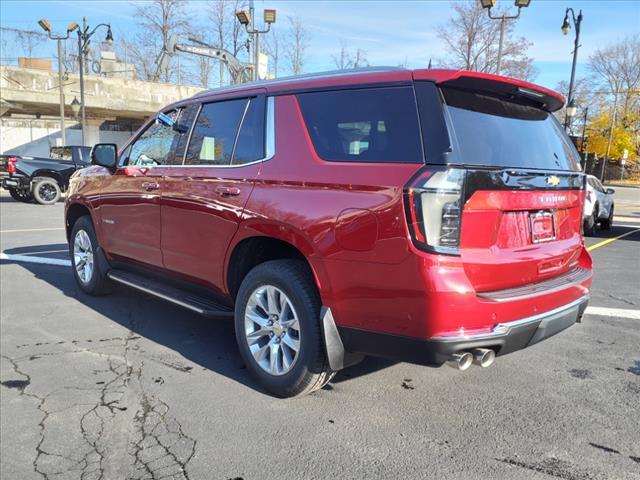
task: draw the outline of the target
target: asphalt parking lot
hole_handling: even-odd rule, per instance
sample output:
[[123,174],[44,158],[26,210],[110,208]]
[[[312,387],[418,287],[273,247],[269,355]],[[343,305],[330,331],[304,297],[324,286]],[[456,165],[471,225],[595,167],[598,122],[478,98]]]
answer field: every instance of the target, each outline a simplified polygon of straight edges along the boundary
[[[640,189],[618,189],[620,204],[614,229],[587,239],[595,265],[595,278],[590,307],[582,323],[535,347],[498,359],[492,367],[459,372],[446,367],[435,369],[369,358],[359,365],[339,373],[325,389],[303,399],[279,400],[264,393],[248,375],[236,350],[231,321],[211,321],[131,290],[118,289],[113,295],[95,299],[80,293],[68,268],[62,204],[49,207],[16,203],[4,194],[0,197],[1,295],[0,358],[1,443],[0,474],[1,479],[175,479],[435,478],[440,479],[640,479]],[[34,258],[54,260],[47,264],[33,263]]]

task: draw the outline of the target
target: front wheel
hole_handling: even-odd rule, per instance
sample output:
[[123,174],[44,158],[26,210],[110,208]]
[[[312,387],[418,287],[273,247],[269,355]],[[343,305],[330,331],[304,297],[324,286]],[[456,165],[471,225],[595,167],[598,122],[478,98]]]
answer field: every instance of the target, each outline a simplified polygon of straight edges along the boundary
[[69,244],[73,273],[77,283],[84,292],[91,295],[103,295],[111,291],[111,283],[107,276],[107,272],[103,271],[104,267],[98,259],[99,251],[98,253],[99,246],[96,237],[92,221],[90,216],[83,216],[77,220],[73,226]]
[[51,205],[57,203],[61,196],[61,191],[60,187],[55,179],[45,177],[35,178],[33,185],[32,194],[38,204],[45,205]]
[[33,195],[27,190],[23,190],[14,188],[10,188],[9,191],[11,197],[15,200],[21,202],[27,203],[33,201]]
[[311,273],[304,262],[296,260],[275,260],[258,265],[244,278],[238,293],[235,310],[235,325],[236,337],[240,352],[248,369],[263,387],[279,397],[292,397],[309,393],[324,386],[333,376],[326,357],[320,322],[320,299]]

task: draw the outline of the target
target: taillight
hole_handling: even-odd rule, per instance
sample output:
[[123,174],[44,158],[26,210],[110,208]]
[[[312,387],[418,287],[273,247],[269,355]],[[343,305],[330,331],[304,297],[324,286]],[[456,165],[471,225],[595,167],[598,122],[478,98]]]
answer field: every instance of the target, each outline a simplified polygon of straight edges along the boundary
[[407,210],[408,223],[414,245],[421,250],[447,254],[459,254],[459,248],[462,208],[462,197],[465,174],[465,170],[459,169],[449,169],[445,170],[426,170],[405,188],[405,203]]
[[15,163],[17,162],[17,157],[8,157],[7,162],[8,160],[7,168],[7,173],[12,174],[16,173],[16,167]]

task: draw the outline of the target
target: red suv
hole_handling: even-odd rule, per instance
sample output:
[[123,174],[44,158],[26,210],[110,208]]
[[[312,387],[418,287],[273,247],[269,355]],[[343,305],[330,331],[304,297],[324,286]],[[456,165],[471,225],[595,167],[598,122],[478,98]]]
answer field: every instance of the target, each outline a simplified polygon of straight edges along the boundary
[[321,74],[213,90],[169,106],[146,123],[119,153],[113,144],[97,144],[92,151],[92,166],[74,174],[66,204],[66,225],[75,278],[85,293],[102,295],[115,281],[211,317],[234,316],[238,347],[247,367],[266,389],[282,397],[305,394],[323,386],[334,373],[369,354],[433,366],[447,362],[463,371],[473,363],[488,367],[496,356],[520,350],[549,337],[579,321],[588,301],[593,268],[581,234],[585,180],[576,150],[552,114],[565,103],[559,94],[535,85],[503,77],[464,71],[436,70],[370,69],[359,71]]

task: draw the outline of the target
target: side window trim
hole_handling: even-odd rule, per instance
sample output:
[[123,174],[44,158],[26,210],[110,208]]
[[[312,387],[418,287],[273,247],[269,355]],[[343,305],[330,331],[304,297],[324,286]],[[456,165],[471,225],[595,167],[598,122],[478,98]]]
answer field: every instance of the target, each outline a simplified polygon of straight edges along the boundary
[[257,97],[248,97],[245,106],[244,110],[237,129],[231,154],[230,161],[229,165],[225,165],[225,167],[232,166],[235,155],[237,145],[239,136],[241,131],[248,111],[250,106],[251,102],[255,100]]
[[188,134],[187,142],[186,142],[183,154],[182,163],[179,165],[174,165],[174,167],[180,167],[185,166],[186,157],[191,141],[194,130],[199,116],[203,107],[203,103],[199,103]]
[[[171,165],[171,167],[180,168],[240,168],[271,160],[275,155],[275,107],[274,96],[266,96],[266,102],[265,143],[265,157],[248,163],[233,165],[234,164],[222,165],[185,165],[186,157],[191,141],[191,137],[203,104],[200,104],[189,134],[189,138],[186,146],[182,165]],[[247,106],[244,113],[236,134],[233,150],[235,154],[235,142],[237,142],[237,137],[242,127],[242,123],[250,102],[247,102]],[[259,95],[254,98],[259,98]]]

